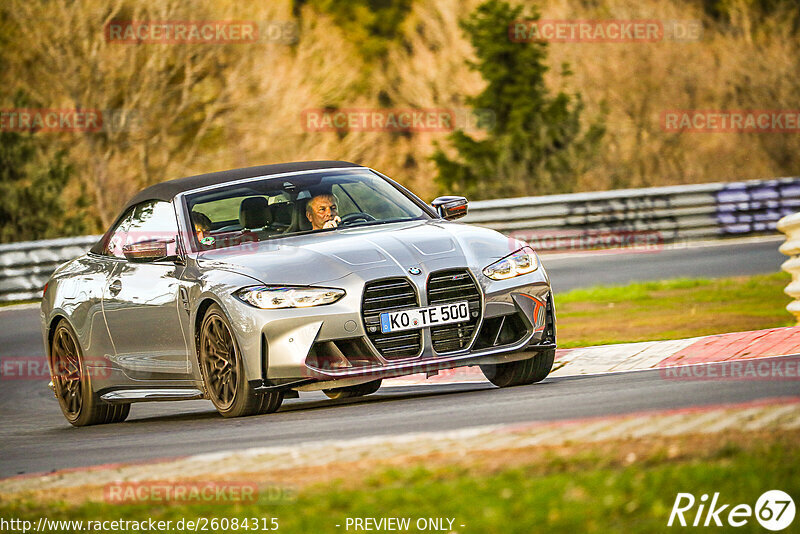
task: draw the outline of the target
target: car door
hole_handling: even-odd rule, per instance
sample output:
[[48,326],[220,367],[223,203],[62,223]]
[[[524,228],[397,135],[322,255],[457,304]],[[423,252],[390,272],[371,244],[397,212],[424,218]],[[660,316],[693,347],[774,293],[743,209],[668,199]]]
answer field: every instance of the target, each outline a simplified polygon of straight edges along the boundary
[[[178,228],[172,203],[160,201],[146,201],[134,207],[116,241],[109,244],[109,251],[117,263],[104,290],[103,309],[115,351],[114,362],[132,378],[144,380],[185,379],[190,377],[191,368],[189,363],[188,320],[182,304],[187,294],[180,280],[184,267],[172,261],[132,261],[125,257],[123,247],[158,239],[178,239]],[[173,240],[170,254],[174,253],[176,244]]]

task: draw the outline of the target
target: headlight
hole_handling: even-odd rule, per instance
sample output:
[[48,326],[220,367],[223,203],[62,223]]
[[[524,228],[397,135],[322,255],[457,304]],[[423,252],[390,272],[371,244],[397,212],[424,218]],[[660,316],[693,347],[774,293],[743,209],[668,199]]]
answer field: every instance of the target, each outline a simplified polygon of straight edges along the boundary
[[292,308],[300,308],[324,305],[334,303],[345,295],[345,291],[340,289],[308,287],[264,286],[254,286],[238,290],[235,294],[238,298],[247,303],[258,308],[267,309]]
[[508,256],[490,265],[483,269],[483,274],[488,277],[494,280],[502,280],[533,272],[538,269],[539,263],[538,258],[534,251],[531,247],[527,246],[520,249]]

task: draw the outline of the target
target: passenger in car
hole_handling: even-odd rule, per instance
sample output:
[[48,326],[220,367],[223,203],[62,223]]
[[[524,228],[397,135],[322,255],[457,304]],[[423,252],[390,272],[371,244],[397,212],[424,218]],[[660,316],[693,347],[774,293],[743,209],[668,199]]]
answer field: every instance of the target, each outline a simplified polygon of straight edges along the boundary
[[309,200],[306,205],[306,216],[311,223],[313,230],[318,230],[332,228],[336,228],[342,220],[338,215],[337,200],[335,196],[328,193],[316,195]]
[[198,212],[192,212],[192,219],[198,241],[200,241],[207,236],[211,229],[212,224],[210,218],[206,215],[202,213]]

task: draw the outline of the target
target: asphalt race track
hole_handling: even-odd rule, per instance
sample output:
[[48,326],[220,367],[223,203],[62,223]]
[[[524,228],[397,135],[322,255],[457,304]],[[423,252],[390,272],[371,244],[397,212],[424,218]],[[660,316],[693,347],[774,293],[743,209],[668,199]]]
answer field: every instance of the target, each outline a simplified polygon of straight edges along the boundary
[[550,275],[552,287],[556,293],[582,287],[624,285],[632,282],[668,279],[682,277],[714,278],[779,272],[781,263],[789,259],[777,250],[784,238],[757,241],[745,240],[734,242],[710,242],[699,244],[690,244],[685,247],[661,251],[621,254],[611,252],[572,256],[566,255],[551,257],[545,256],[542,260]]
[[[321,393],[304,393],[300,399],[287,400],[278,414],[230,420],[218,416],[208,401],[134,404],[127,423],[75,429],[64,420],[44,380],[4,380],[0,381],[0,477],[108,463],[126,462],[269,445],[287,445],[301,442],[415,432],[451,430],[480,425],[569,419],[663,409],[721,404],[797,395],[797,382],[747,381],[716,381],[712,388],[704,381],[664,380],[656,370],[625,373],[550,379],[536,385],[500,390],[488,384],[448,384],[385,388],[366,398],[331,401]],[[684,276],[711,277],[776,272],[785,258],[777,251],[779,240],[718,244],[642,254],[613,254],[544,258],[556,292],[592,285],[611,285]],[[0,357],[44,357],[36,309],[0,310]]]

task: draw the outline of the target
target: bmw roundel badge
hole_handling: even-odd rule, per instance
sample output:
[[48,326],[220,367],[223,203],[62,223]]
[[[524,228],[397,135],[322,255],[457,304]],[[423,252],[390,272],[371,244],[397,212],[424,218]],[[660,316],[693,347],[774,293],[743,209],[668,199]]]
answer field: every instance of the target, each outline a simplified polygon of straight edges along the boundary
[[408,272],[413,275],[417,275],[421,274],[421,269],[417,267],[412,267],[408,269]]

